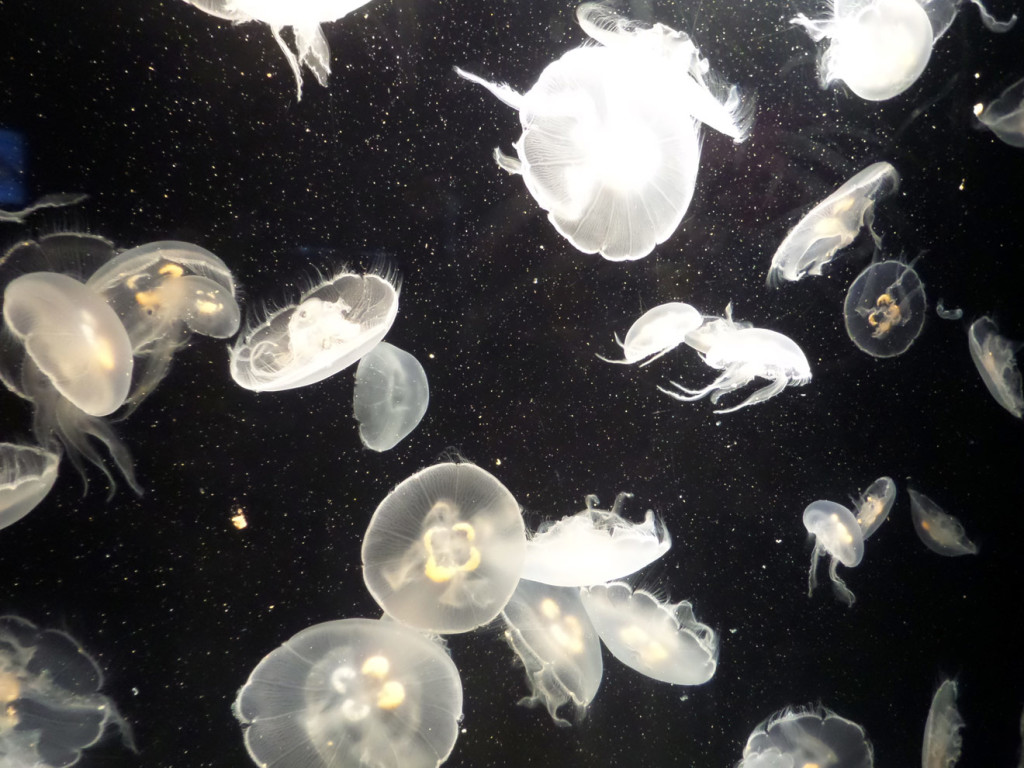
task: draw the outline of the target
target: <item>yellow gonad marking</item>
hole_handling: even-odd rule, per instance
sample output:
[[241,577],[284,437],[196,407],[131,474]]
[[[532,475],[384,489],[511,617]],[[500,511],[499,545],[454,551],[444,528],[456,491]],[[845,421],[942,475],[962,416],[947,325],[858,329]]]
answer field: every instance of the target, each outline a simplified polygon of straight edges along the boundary
[[378,693],[377,698],[377,704],[378,708],[386,710],[391,710],[395,709],[402,704],[405,698],[405,693],[404,686],[397,681],[389,680],[383,684]]
[[810,762],[805,764],[804,763],[803,768],[820,768],[819,764],[817,763]]
[[137,287],[139,282],[145,275],[140,273],[138,274],[132,275],[125,280],[125,284],[130,291],[135,291]]
[[549,620],[554,620],[558,618],[561,612],[556,602],[550,598],[545,598],[541,601],[540,608],[540,612],[543,617]]
[[[456,565],[443,565],[439,563],[434,551],[433,540],[435,535],[447,529],[435,527],[427,530],[423,537],[423,542],[428,555],[424,570],[425,575],[434,582],[441,583],[449,581],[460,572],[472,572],[481,564],[481,555],[479,549],[474,546],[469,547],[468,557],[463,563]],[[475,539],[475,532],[470,524],[462,522],[452,526],[450,531],[463,533],[467,542],[472,543]],[[450,551],[445,553],[447,559],[451,559]]]
[[888,293],[883,293],[878,297],[875,308],[870,311],[867,318],[869,325],[875,328],[872,338],[883,338],[895,325],[900,325],[904,323],[900,307]]
[[184,268],[177,264],[173,263],[167,263],[158,270],[158,274],[169,276],[173,278],[181,277],[184,273]]
[[223,307],[222,303],[205,300],[198,300],[195,305],[198,312],[205,315],[214,314],[220,311]]
[[927,521],[921,521],[920,523],[920,527],[925,531],[929,531],[931,526],[930,525]]
[[584,635],[582,626],[576,617],[569,615],[560,623],[551,624],[553,625],[548,629],[558,645],[563,648],[569,653],[576,655],[582,653],[584,649],[583,636]]
[[380,679],[386,678],[390,668],[390,664],[387,658],[381,655],[377,655],[367,658],[364,662],[361,668],[361,672],[366,675]]
[[110,344],[104,340],[97,339],[95,343],[95,360],[102,369],[109,371],[114,369],[115,365],[115,357],[114,352]]
[[160,305],[160,293],[158,289],[153,289],[155,290],[137,292],[134,297],[137,303],[144,308],[155,307]]

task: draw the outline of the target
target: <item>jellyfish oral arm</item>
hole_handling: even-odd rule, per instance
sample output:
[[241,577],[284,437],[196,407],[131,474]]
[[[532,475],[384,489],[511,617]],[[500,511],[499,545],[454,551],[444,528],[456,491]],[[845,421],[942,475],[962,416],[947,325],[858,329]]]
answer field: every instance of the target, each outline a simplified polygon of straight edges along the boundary
[[517,92],[508,85],[501,83],[493,83],[473,74],[463,70],[458,67],[454,67],[455,72],[461,77],[484,87],[489,91],[497,98],[508,106],[518,111],[522,111],[524,104],[523,95]]

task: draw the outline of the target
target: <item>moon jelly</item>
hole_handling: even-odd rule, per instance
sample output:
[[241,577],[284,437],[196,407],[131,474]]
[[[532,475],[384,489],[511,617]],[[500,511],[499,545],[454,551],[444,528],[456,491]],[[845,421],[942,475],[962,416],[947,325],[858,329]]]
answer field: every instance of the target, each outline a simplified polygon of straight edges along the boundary
[[894,502],[897,488],[894,482],[889,476],[883,476],[874,481],[860,496],[855,502],[854,506],[857,522],[861,529],[864,541],[875,533],[888,516]]
[[968,337],[970,353],[985,386],[996,401],[1017,418],[1024,418],[1024,390],[1020,373],[1016,364],[1015,353],[1022,345],[1018,342],[1013,342],[998,333],[995,323],[986,316],[975,321],[969,328]]
[[462,687],[457,669],[444,649],[421,633],[392,622],[363,619],[346,619],[321,623],[301,631],[261,660],[235,698],[233,711],[242,725],[246,748],[256,765],[278,768],[361,768],[435,768],[445,761],[454,747],[462,714]]
[[682,302],[671,302],[654,307],[646,312],[632,324],[627,333],[624,342],[615,333],[615,340],[623,350],[623,360],[613,360],[597,354],[599,359],[609,363],[630,364],[640,362],[640,367],[644,367],[684,342],[687,334],[696,329],[702,324],[703,318],[699,311],[690,305]]
[[912,489],[908,489],[911,500],[911,512],[915,529],[922,542],[931,550],[941,555],[952,557],[978,553],[978,547],[968,539],[963,526],[957,518],[947,513],[928,497]]
[[862,727],[822,707],[804,709],[789,707],[775,714],[757,726],[751,734],[743,751],[743,758],[737,768],[781,768],[785,766],[797,766],[803,768],[833,766],[837,768],[873,768],[873,750]]
[[920,333],[924,322],[927,306],[923,285],[913,267],[900,261],[888,260],[870,264],[851,284],[844,302],[844,316],[847,333],[857,347],[871,356],[884,358],[896,356],[908,350]]
[[0,443],[0,529],[10,526],[31,512],[49,493],[56,479],[60,457],[58,453],[33,446],[8,443]]
[[808,596],[812,595],[817,585],[817,561],[826,554],[830,556],[829,575],[837,598],[849,606],[856,599],[836,571],[839,563],[851,568],[856,566],[861,562],[864,552],[864,537],[857,519],[849,509],[837,503],[825,500],[817,500],[806,507],[803,513],[803,523],[806,529],[815,539],[808,579]]
[[947,679],[936,689],[927,717],[922,746],[922,768],[952,768],[960,757],[962,741],[960,732],[965,724],[956,707],[957,685],[954,680]]
[[354,415],[359,424],[360,437],[365,446],[377,452],[389,450],[411,433],[422,420],[429,404],[429,388],[424,368],[414,356],[386,342],[382,341],[360,360],[356,371],[353,403]]
[[1005,89],[997,99],[987,105],[976,104],[975,113],[980,122],[995,133],[1005,143],[1015,147],[1024,147],[1024,77]]

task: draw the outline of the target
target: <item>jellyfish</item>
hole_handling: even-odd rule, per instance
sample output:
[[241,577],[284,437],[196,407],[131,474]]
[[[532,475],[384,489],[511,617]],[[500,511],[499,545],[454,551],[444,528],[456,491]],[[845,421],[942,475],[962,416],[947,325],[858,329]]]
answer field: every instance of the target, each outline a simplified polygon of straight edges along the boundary
[[111,699],[101,693],[103,674],[96,662],[71,635],[54,629],[41,630],[27,619],[8,615],[0,618],[0,762],[5,766],[42,766],[60,768],[73,765],[80,759],[82,751],[99,743],[109,729],[117,729],[126,748],[136,751],[131,730]]
[[126,416],[151,393],[168,372],[174,354],[195,333],[221,339],[233,336],[238,330],[240,318],[233,277],[225,264],[215,255],[197,245],[174,241],[160,241],[132,248],[113,258],[90,276],[85,286],[103,297],[119,317],[128,334],[136,360],[137,377],[127,401]]
[[853,242],[865,225],[879,247],[880,241],[872,228],[875,203],[898,189],[899,175],[893,166],[886,162],[877,162],[860,171],[805,215],[789,232],[774,254],[767,280],[769,287],[777,287],[783,281],[796,281],[807,275],[821,276],[823,267],[833,260],[837,252]]
[[953,321],[961,319],[963,315],[962,309],[958,308],[945,308],[944,301],[941,297],[936,304],[936,313],[941,319]]
[[624,581],[581,588],[580,594],[583,605],[598,634],[611,653],[622,663],[648,677],[676,685],[700,685],[711,679],[717,668],[718,640],[714,630],[696,619],[690,602],[684,601],[674,604],[659,600],[651,593],[641,589],[634,590]]
[[775,714],[757,726],[748,738],[738,768],[808,768],[814,766],[841,768],[873,768],[873,750],[864,728],[821,706],[804,708],[789,707]]
[[39,210],[50,208],[70,206],[86,200],[88,196],[84,194],[66,193],[56,193],[42,196],[24,208],[15,210],[0,209],[0,222],[21,222],[31,214]]
[[957,518],[947,513],[928,497],[912,489],[908,489],[911,500],[911,511],[915,530],[923,544],[929,549],[941,555],[952,557],[978,553],[978,547],[968,539],[963,526]]
[[583,30],[600,44],[573,49],[545,68],[537,82],[525,95],[456,68],[457,74],[488,89],[495,97],[519,112],[523,133],[514,146],[517,158],[495,149],[496,164],[509,173],[522,175],[527,187],[557,231],[582,253],[597,253],[612,261],[642,259],[674,232],[690,204],[695,189],[701,144],[701,121],[741,142],[749,135],[754,104],[734,86],[726,86],[712,73],[689,36],[658,23],[649,28],[620,16],[604,5],[587,1],[578,7],[576,17]]
[[0,529],[8,527],[27,515],[48,495],[56,480],[60,456],[57,452],[30,445],[22,445],[4,442],[0,444]]
[[621,516],[622,503],[633,495],[620,492],[610,510],[598,509],[598,496],[590,495],[585,497],[586,508],[579,513],[545,525],[527,542],[522,577],[547,584],[569,587],[589,586],[619,579],[635,572],[664,555],[671,547],[671,539],[661,520],[649,509],[642,524],[631,523]]
[[468,463],[442,463],[423,469],[403,481],[380,503],[372,517],[362,542],[363,578],[371,595],[388,615],[411,626],[434,633],[466,632],[488,623],[498,615],[514,592],[522,571],[526,545],[525,528],[520,507],[508,489],[487,471]]
[[750,321],[736,321],[732,315],[732,303],[728,302],[723,316],[708,315],[703,317],[701,325],[687,333],[684,338],[686,345],[692,348],[702,355],[706,355],[713,345],[721,341],[724,337],[737,331],[754,327]]
[[935,693],[928,714],[925,727],[922,748],[922,768],[952,768],[960,757],[962,740],[960,732],[965,724],[956,707],[957,683],[951,679],[945,679]]
[[854,503],[855,516],[865,541],[876,532],[887,517],[893,505],[897,490],[894,482],[889,476],[883,476],[874,481],[860,496]]
[[578,719],[583,718],[600,685],[604,672],[599,638],[582,604],[578,589],[553,586],[522,579],[502,613],[506,626],[505,638],[524,665],[532,694],[520,700],[521,705],[529,706],[544,705],[557,726],[568,726],[569,722],[557,713],[562,706],[571,704]]
[[988,316],[982,316],[969,327],[968,336],[970,353],[984,384],[997,403],[1018,418],[1024,417],[1024,389],[1014,353],[1023,346],[1018,342],[1013,342],[998,333],[995,323]]
[[462,714],[463,693],[458,670],[443,647],[430,638],[400,624],[386,621],[353,618],[324,622],[302,630],[261,660],[238,693],[232,709],[243,729],[246,748],[256,765],[278,768],[361,768],[435,768],[445,761],[454,747]]
[[230,353],[230,371],[235,382],[244,388],[259,392],[291,389],[316,383],[355,363],[378,344],[390,328],[397,314],[400,282],[395,274],[341,272],[306,291],[297,303],[271,313],[265,321],[243,330]]
[[364,445],[372,450],[381,452],[389,450],[411,433],[418,425],[426,412],[429,401],[429,388],[424,368],[414,356],[386,342],[382,341],[360,360],[356,371],[353,403],[354,415],[359,424],[360,437]]
[[[283,52],[295,78],[297,90],[297,100],[301,100],[303,79],[302,67],[309,69],[321,86],[327,87],[330,70],[330,51],[321,24],[338,20],[365,4],[370,0],[303,0],[299,3],[279,0],[184,0],[188,3],[211,15],[237,23],[256,21],[265,23],[270,27],[273,37]],[[283,40],[282,31],[290,26],[294,40],[294,50]]]
[[979,103],[974,106],[974,113],[980,123],[992,131],[997,137],[1010,146],[1024,147],[1024,78],[1013,83],[1004,90],[997,99],[986,105]]
[[803,513],[803,523],[806,529],[815,539],[808,579],[808,596],[812,595],[817,585],[817,561],[826,554],[830,556],[829,574],[836,598],[847,605],[852,605],[856,597],[837,574],[838,563],[850,568],[855,567],[861,562],[864,552],[864,536],[857,519],[849,509],[837,503],[825,500],[817,500],[806,507]]
[[639,362],[641,367],[646,366],[684,342],[686,335],[700,326],[703,321],[701,313],[690,305],[682,302],[671,302],[656,306],[646,312],[632,324],[626,335],[624,343],[615,333],[615,340],[623,350],[623,360],[615,360],[599,355],[595,356],[608,363],[631,364]]
[[927,306],[923,285],[913,267],[900,261],[888,260],[870,264],[851,284],[844,302],[844,314],[846,330],[850,338],[859,349],[875,357],[885,358],[900,355],[912,345],[921,331],[924,322]]

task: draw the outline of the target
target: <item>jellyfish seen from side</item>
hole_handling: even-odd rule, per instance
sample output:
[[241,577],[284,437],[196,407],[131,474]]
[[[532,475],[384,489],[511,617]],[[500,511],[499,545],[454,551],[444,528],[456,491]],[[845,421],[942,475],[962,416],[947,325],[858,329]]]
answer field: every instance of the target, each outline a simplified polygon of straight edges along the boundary
[[968,331],[968,338],[970,355],[986,387],[996,402],[1017,418],[1024,418],[1024,388],[1016,360],[1016,353],[1023,344],[1014,342],[999,334],[995,324],[989,317],[985,316],[973,322]]
[[56,480],[60,457],[60,453],[35,446],[6,443],[0,443],[0,529],[8,527],[28,514],[48,495]]
[[386,342],[382,341],[360,360],[356,370],[353,403],[354,416],[359,424],[359,432],[363,445],[375,451],[387,451],[395,446],[416,428],[426,413],[429,402],[429,386],[424,368],[413,355]]
[[690,305],[682,302],[672,302],[659,305],[647,311],[631,325],[623,341],[615,333],[615,341],[623,349],[623,359],[617,361],[598,354],[598,358],[608,363],[629,364],[639,363],[641,367],[646,366],[684,342],[687,334],[699,327],[704,320],[700,312]]
[[870,264],[851,284],[844,301],[844,322],[849,337],[859,349],[874,357],[886,358],[899,355],[907,351],[921,332],[927,309],[927,303],[923,285],[913,266],[896,260],[887,260]]
[[856,598],[836,571],[839,563],[849,568],[856,567],[861,562],[864,552],[864,537],[858,520],[850,510],[840,504],[825,500],[817,500],[806,507],[803,513],[803,523],[808,533],[815,537],[815,541],[808,578],[808,596],[812,595],[817,585],[817,567],[819,558],[828,555],[830,559],[829,574],[836,598],[847,605],[852,605]]
[[877,479],[863,491],[859,498],[855,500],[853,510],[865,541],[876,532],[888,516],[894,503],[897,489],[894,481],[889,476],[884,476]]
[[261,660],[239,691],[232,710],[242,725],[246,747],[255,765],[279,768],[436,768],[448,758],[455,744],[462,715],[463,694],[459,673],[443,647],[421,633],[391,621],[360,619],[344,619],[318,624],[303,630]]
[[743,757],[737,768],[810,768],[814,766],[840,768],[873,768],[873,750],[863,727],[821,706],[804,708],[789,707],[773,715],[756,727],[749,737],[743,751]]
[[965,723],[956,708],[957,684],[955,680],[945,679],[934,694],[925,725],[921,761],[922,768],[953,768],[961,754],[962,739],[960,733]]
[[1024,77],[1006,88],[998,98],[986,105],[976,104],[974,112],[979,121],[1005,143],[1013,147],[1024,148]]
[[911,501],[911,511],[914,527],[921,541],[929,549],[938,554],[950,557],[978,554],[978,548],[967,536],[962,523],[955,517],[946,512],[927,496],[912,489],[908,489]]

